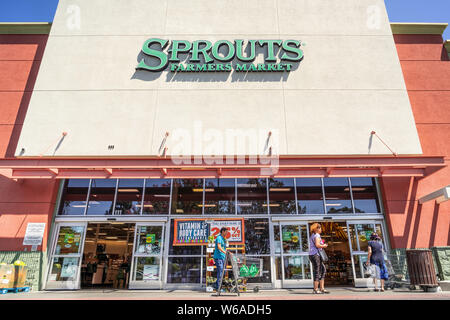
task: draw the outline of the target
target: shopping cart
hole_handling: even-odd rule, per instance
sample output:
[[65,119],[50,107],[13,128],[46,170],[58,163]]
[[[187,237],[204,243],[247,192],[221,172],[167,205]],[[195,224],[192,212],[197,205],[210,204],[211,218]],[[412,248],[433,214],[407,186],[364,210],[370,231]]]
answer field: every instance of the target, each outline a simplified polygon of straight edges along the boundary
[[[239,297],[241,288],[246,290],[247,286],[247,279],[252,278],[261,277],[263,273],[263,259],[259,258],[251,257],[246,256],[242,254],[233,254],[227,250],[225,265],[226,267],[230,262],[232,269],[232,275],[233,279],[228,278],[227,280],[224,280],[225,268],[224,268],[221,276],[222,280],[217,291],[217,295],[219,296],[223,287],[227,291],[237,293]],[[259,292],[259,287],[257,286],[253,288],[253,292]]]
[[405,288],[410,288],[410,283],[407,270],[406,260],[406,256],[401,254],[386,254],[385,264],[389,275],[388,280],[385,281],[385,289]]

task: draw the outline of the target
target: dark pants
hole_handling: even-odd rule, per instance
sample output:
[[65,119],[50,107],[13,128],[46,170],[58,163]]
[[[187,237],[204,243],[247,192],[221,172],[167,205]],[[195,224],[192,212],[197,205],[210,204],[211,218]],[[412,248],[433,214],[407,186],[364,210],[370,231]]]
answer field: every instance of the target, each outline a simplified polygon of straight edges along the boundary
[[218,289],[220,284],[221,284],[223,271],[224,267],[224,264],[225,260],[221,259],[214,259],[215,264],[216,266],[217,276],[217,280],[215,286],[216,289]]
[[309,258],[312,264],[313,268],[314,281],[319,281],[325,278],[326,270],[325,266],[319,254],[314,254],[316,255],[310,255]]

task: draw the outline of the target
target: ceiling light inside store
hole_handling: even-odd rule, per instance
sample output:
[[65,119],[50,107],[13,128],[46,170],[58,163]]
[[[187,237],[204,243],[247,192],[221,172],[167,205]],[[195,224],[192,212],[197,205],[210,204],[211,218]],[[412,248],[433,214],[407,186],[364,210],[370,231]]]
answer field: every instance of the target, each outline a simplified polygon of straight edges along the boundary
[[87,206],[85,205],[73,205],[70,207],[75,208],[84,208]]
[[[281,205],[279,204],[270,204],[269,207],[278,207]],[[267,207],[267,204],[263,204],[262,206]]]
[[107,233],[99,233],[96,235],[107,235]]
[[118,192],[139,192],[139,190],[137,189],[118,189]]
[[182,209],[176,209],[176,213],[184,213],[184,210]]
[[263,227],[254,227],[255,230],[264,230],[267,228]]
[[271,188],[268,190],[272,191],[279,192],[287,192],[292,190],[292,188]]
[[343,204],[338,204],[340,203],[336,204],[326,204],[326,206],[340,206]]
[[248,207],[253,205],[250,203],[239,203],[238,206],[241,206]]
[[216,205],[214,204],[209,204],[201,205],[203,204],[198,204],[199,207],[216,207]]
[[118,239],[118,237],[106,237],[106,239],[113,240]]
[[[364,191],[368,188],[358,187],[354,187],[353,186],[352,191]],[[349,187],[348,187],[343,190],[345,191],[350,191]]]

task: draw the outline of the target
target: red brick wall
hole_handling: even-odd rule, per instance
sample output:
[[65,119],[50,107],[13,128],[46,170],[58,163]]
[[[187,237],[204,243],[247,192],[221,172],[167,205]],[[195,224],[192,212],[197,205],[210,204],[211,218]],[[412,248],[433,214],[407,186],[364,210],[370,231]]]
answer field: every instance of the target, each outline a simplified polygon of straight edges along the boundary
[[[448,55],[443,45],[443,38],[438,35],[395,35],[394,37],[419,135],[424,156],[444,156],[446,164],[450,166],[450,63]],[[390,233],[391,241],[394,248],[419,248],[450,245],[450,202],[445,202],[438,206],[434,200],[421,205],[417,202],[419,198],[450,184],[450,167],[447,167],[425,178],[419,180],[406,178],[383,178],[382,182],[384,199]]]
[[[34,86],[48,36],[44,35],[0,35],[0,158],[10,158],[14,156],[15,151]],[[58,182],[41,180],[24,180],[14,181],[5,177],[0,171],[0,251],[16,251],[23,250],[22,242],[28,222],[46,222],[46,229],[43,244],[39,249],[45,250],[57,193]]]

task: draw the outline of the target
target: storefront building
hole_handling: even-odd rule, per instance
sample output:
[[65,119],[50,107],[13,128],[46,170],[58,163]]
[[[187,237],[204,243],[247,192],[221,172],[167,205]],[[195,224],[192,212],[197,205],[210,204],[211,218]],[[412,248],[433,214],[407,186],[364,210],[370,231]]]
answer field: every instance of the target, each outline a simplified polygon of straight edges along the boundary
[[[237,252],[261,259],[262,275],[249,281],[265,288],[299,288],[312,286],[308,249],[309,226],[314,222],[322,222],[325,240],[330,244],[327,285],[366,286],[362,265],[367,258],[367,238],[371,232],[379,233],[390,250],[449,246],[450,207],[449,202],[450,80],[449,45],[441,39],[446,24],[389,24],[383,0],[354,0],[334,5],[324,1],[227,1],[141,1],[93,1],[60,0],[53,24],[0,24],[0,130],[0,260],[19,257],[32,266],[29,280],[35,290],[70,289],[109,287],[134,289],[201,288],[208,282],[206,236],[215,233],[218,225],[230,227],[230,244]],[[24,245],[28,223],[45,223],[42,241],[38,246]]]

